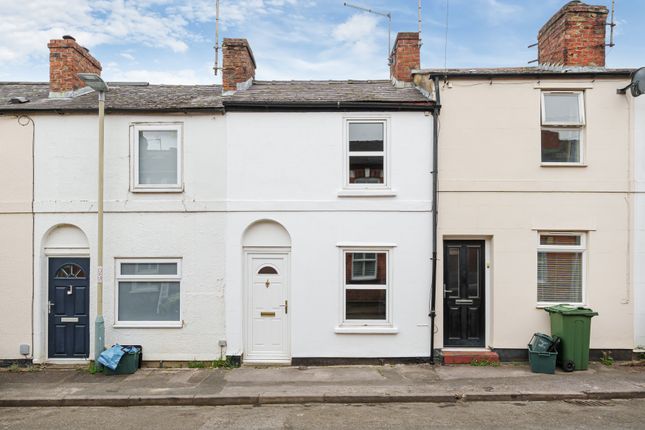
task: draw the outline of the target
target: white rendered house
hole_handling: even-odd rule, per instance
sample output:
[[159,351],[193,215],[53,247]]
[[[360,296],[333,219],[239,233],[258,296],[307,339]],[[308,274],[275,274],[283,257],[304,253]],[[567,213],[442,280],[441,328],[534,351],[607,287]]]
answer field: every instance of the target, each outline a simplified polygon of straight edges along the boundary
[[[295,82],[253,82],[255,62],[246,40],[230,39],[224,43],[224,92],[220,86],[161,86],[110,82],[106,98],[105,156],[104,313],[107,346],[114,343],[143,345],[144,360],[165,361],[213,360],[227,355],[236,360],[276,362],[315,358],[399,358],[427,360],[429,353],[428,301],[430,276],[432,103],[415,87],[396,88],[390,81]],[[71,37],[50,42],[52,82],[0,86],[0,91],[26,97],[24,103],[2,105],[3,116],[26,115],[34,121],[33,362],[93,360],[94,320],[96,316],[97,178],[97,95],[68,75],[59,80],[58,61],[73,65],[68,73],[100,71],[100,64]],[[254,67],[229,68],[232,59],[246,61]]]

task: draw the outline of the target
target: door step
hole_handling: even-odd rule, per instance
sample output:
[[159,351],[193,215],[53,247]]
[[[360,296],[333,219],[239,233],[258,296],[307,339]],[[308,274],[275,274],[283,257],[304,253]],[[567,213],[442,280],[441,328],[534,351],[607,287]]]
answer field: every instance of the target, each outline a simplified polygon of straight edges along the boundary
[[442,351],[443,360],[443,364],[472,364],[474,361],[479,362],[499,363],[500,361],[498,353],[491,351],[472,351],[465,350],[461,351]]

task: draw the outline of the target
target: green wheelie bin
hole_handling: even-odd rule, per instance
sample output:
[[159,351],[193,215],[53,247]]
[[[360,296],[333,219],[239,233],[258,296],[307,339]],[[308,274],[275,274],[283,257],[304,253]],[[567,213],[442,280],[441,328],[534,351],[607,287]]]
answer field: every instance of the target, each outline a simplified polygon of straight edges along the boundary
[[551,332],[552,336],[558,336],[561,340],[558,361],[564,371],[569,372],[576,370],[584,370],[588,369],[591,318],[598,315],[598,313],[588,308],[572,306],[563,304],[544,308],[550,314]]

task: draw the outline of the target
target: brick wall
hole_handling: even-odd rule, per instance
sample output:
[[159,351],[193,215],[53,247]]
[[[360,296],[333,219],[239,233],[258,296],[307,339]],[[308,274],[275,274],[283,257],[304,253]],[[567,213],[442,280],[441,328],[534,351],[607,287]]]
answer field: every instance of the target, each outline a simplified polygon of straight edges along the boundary
[[255,77],[255,73],[256,65],[252,51],[248,42],[246,39],[238,39],[224,38],[222,47],[223,57],[222,78],[224,91],[236,91],[238,83],[243,83]]
[[100,62],[93,57],[86,48],[80,46],[71,36],[64,36],[64,38],[52,40],[47,45],[50,51],[50,93],[64,93],[76,90],[86,85],[77,77],[77,73],[95,73],[100,75],[102,68]]
[[404,33],[398,33],[392,52],[391,57],[390,74],[392,78],[402,82],[412,82],[413,78],[411,72],[412,70],[420,68],[420,57],[419,34],[415,32],[406,32]]
[[605,67],[605,44],[606,24],[608,9],[604,6],[596,6],[588,5],[579,1],[570,1],[557,12],[542,28],[538,34],[539,63],[545,65],[580,66],[588,66]]

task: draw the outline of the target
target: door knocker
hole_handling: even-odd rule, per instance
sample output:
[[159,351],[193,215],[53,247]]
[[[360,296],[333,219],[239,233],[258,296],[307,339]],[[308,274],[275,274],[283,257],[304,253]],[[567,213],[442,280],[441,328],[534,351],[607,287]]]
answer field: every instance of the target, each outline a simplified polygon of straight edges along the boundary
[[265,283],[265,287],[268,288],[269,288],[270,284],[270,282],[268,278]]

